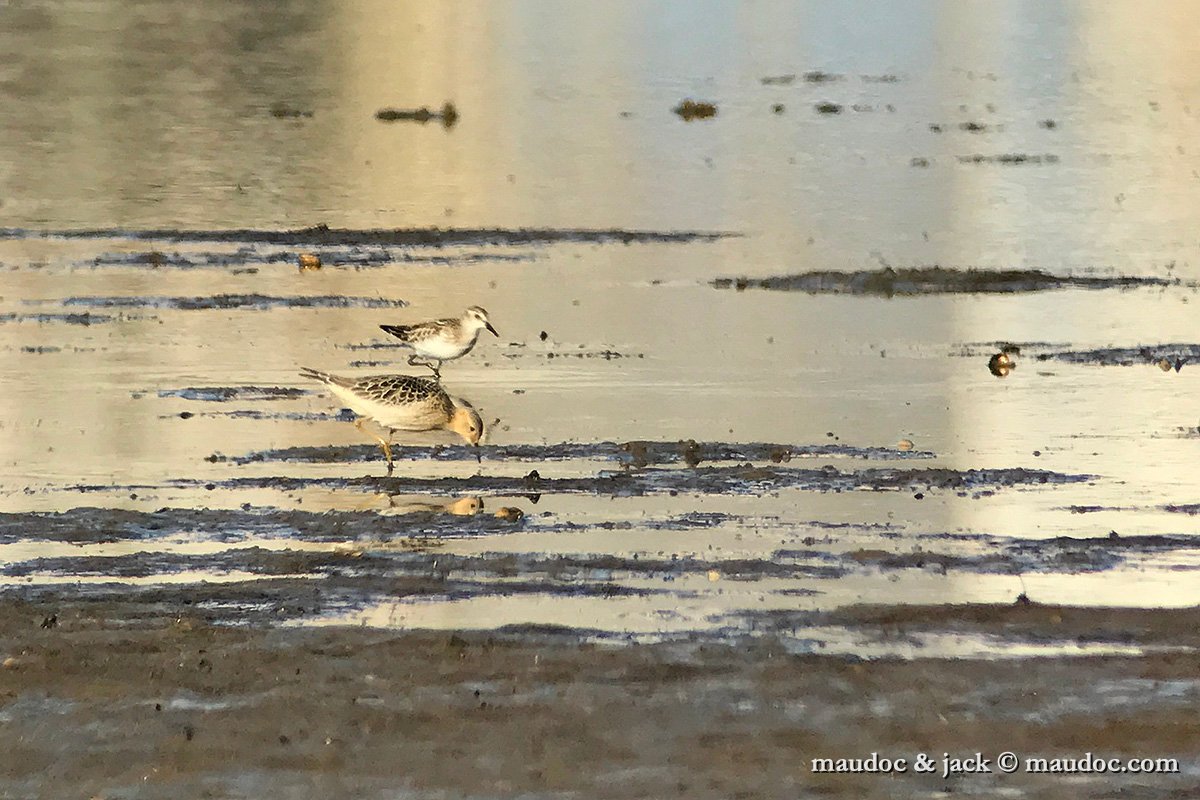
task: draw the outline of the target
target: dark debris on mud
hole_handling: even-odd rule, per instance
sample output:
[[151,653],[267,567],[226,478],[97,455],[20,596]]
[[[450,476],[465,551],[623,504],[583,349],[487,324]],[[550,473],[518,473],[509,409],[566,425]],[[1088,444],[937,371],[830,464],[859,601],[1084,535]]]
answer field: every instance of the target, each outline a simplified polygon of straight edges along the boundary
[[446,129],[451,128],[458,122],[459,114],[456,106],[452,102],[447,102],[438,110],[432,110],[427,107],[412,109],[382,108],[375,113],[375,119],[385,122],[404,121],[410,121],[423,124],[437,119]]
[[1057,275],[1038,270],[990,270],[930,267],[853,271],[822,271],[764,278],[719,278],[710,282],[715,288],[732,288],[740,291],[750,288],[803,292],[811,294],[850,294],[888,297],[948,293],[1015,293],[1067,288],[1102,289],[1181,285],[1177,279],[1134,276]]
[[714,103],[703,101],[696,101],[689,99],[685,99],[671,110],[685,121],[692,121],[698,119],[708,119],[716,116],[718,112],[718,108]]

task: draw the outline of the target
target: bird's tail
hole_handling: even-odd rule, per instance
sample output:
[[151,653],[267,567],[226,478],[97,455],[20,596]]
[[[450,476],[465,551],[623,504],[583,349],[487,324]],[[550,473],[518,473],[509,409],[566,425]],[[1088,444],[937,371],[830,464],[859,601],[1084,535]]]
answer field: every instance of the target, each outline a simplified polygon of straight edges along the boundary
[[326,384],[326,385],[347,387],[353,382],[345,378],[306,367],[302,367],[300,373],[304,377],[314,379]]
[[409,332],[412,326],[402,325],[385,325],[378,326],[384,331],[396,337],[402,341],[407,343],[409,336]]

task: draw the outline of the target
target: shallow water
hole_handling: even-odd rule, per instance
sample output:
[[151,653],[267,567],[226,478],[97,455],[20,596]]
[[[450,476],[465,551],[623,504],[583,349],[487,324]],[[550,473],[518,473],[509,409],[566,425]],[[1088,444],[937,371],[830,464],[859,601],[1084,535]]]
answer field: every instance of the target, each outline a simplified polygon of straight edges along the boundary
[[[1151,607],[1194,605],[1197,390],[1195,219],[1198,202],[1190,3],[1071,5],[872,4],[872,14],[821,4],[602,6],[363,4],[331,14],[310,3],[261,17],[232,4],[7,3],[0,7],[0,94],[10,112],[0,124],[0,343],[1,580],[28,593],[85,581],[99,592],[178,581],[327,583],[333,600],[289,620],[439,627],[558,623],[612,633],[745,632],[749,615],[768,609],[828,609],[856,603],[1011,602],[1023,592],[1037,602]],[[501,335],[443,371],[447,387],[479,407],[490,428],[479,464],[442,435],[412,436],[395,476],[300,366],[357,374],[410,370],[376,325],[455,313],[473,302],[487,307]],[[945,268],[915,296],[866,296],[714,287],[714,280],[931,266]],[[1087,278],[1071,289],[962,294],[963,271],[977,266]],[[375,110],[451,102],[460,110],[456,125],[377,122]],[[717,103],[717,117],[685,122],[670,111],[685,96]],[[1002,342],[1022,346],[1015,371],[999,379],[986,366]],[[933,636],[920,652],[994,653],[996,648]],[[379,587],[398,574],[427,581],[389,595]],[[148,520],[115,521],[107,510],[167,511]],[[478,496],[478,515],[445,514],[445,505]],[[320,254],[320,271],[297,270],[298,252]],[[218,616],[251,616],[235,599]],[[517,522],[492,516],[506,506],[524,512]]]

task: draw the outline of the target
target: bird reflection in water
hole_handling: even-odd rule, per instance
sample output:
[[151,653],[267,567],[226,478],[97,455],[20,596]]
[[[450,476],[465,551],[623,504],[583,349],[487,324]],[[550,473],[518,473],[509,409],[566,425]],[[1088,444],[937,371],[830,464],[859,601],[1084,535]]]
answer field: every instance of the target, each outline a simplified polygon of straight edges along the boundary
[[483,511],[484,505],[482,498],[475,496],[467,496],[451,499],[406,495],[377,495],[370,505],[376,506],[382,503],[382,508],[378,509],[380,513],[400,515],[424,513],[429,514],[446,514],[456,516],[473,516]]

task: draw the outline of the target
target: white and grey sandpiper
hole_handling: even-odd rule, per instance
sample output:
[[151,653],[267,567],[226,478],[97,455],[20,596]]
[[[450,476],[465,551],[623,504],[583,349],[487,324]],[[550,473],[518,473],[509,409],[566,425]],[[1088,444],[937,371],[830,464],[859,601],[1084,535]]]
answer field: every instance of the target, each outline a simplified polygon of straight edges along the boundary
[[[489,321],[486,310],[478,306],[471,306],[459,317],[434,320],[408,325],[380,325],[381,329],[397,338],[415,352],[407,362],[413,366],[429,366],[439,377],[441,362],[462,357],[473,349],[482,330],[486,329],[498,338],[498,333]],[[417,362],[418,358],[428,359],[437,363]]]
[[339,376],[304,367],[300,375],[321,381],[348,407],[360,416],[355,425],[364,432],[369,433],[362,426],[365,418],[369,418],[388,430],[388,440],[370,433],[381,444],[388,463],[388,474],[393,471],[390,436],[397,430],[416,432],[442,429],[458,433],[468,444],[477,445],[483,434],[483,426],[480,416],[470,404],[460,398],[450,397],[435,380],[405,375],[378,375],[354,379]]

